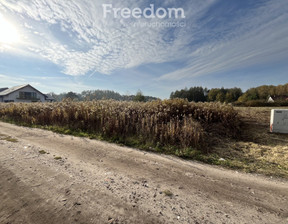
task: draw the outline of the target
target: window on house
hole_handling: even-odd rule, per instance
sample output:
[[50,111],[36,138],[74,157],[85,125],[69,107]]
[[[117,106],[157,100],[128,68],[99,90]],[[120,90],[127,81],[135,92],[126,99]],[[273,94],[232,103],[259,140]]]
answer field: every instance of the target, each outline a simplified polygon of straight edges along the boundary
[[36,92],[19,92],[19,98],[22,99],[33,99],[37,98]]

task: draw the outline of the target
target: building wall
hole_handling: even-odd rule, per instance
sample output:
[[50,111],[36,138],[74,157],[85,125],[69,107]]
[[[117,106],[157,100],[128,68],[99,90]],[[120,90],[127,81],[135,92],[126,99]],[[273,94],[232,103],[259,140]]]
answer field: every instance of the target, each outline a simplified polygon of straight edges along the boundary
[[30,100],[17,99],[19,98],[19,92],[36,92],[36,98],[40,100],[38,101],[45,102],[45,96],[38,91],[36,91],[32,88],[29,86],[27,86],[8,95],[3,97],[3,102],[7,101],[22,102],[33,102]]

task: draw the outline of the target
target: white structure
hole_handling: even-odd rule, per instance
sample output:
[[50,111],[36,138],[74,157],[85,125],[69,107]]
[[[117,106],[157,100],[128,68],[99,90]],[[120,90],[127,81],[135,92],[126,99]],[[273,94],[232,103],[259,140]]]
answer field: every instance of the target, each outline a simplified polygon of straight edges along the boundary
[[288,133],[288,109],[273,109],[271,112],[270,130],[271,132],[276,133]]
[[269,95],[268,102],[269,103],[274,103],[276,101],[270,96]]
[[4,88],[0,89],[0,102],[44,102],[51,101],[51,99],[48,99],[49,97],[39,91],[30,85],[28,84],[24,85],[23,85],[10,88]]
[[288,102],[288,95],[272,95],[274,96],[269,95],[268,97],[268,101],[267,101],[268,103],[281,102]]

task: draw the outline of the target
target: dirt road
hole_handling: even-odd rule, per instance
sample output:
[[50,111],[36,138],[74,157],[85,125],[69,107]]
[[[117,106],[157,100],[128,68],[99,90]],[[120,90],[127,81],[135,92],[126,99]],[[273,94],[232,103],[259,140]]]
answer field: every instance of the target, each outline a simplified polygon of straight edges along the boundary
[[[257,223],[288,223],[288,182],[284,180],[277,180],[255,175],[244,174],[190,161],[186,161],[173,157],[153,154],[94,140],[61,135],[43,130],[20,127],[0,122],[0,168],[0,223],[130,223]],[[12,136],[16,141],[5,136]]]

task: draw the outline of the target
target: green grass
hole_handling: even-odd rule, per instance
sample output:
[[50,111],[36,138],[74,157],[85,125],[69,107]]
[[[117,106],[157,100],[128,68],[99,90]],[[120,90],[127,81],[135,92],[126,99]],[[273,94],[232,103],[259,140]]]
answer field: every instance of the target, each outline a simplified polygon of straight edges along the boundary
[[12,136],[3,135],[5,134],[0,134],[0,140],[3,140],[14,143],[18,142],[18,140],[14,138],[10,137]]
[[14,143],[18,142],[18,140],[14,138],[10,137],[5,137],[7,138],[2,139],[7,141],[10,142]]
[[40,150],[39,153],[42,154],[46,154],[48,153],[44,150]]

